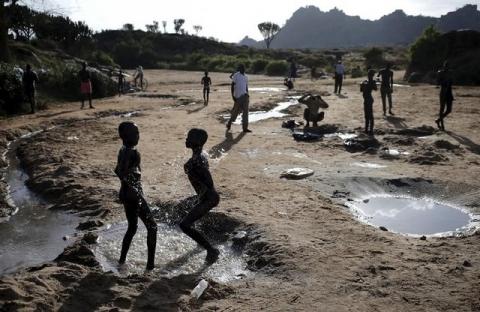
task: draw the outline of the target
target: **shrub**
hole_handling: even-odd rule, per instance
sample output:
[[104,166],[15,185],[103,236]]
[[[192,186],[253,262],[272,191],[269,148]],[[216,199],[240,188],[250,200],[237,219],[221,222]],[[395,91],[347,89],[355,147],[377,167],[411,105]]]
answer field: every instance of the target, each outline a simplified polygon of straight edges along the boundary
[[110,66],[117,66],[111,57],[111,56],[106,53],[102,51],[95,51],[92,56],[92,61],[101,65]]
[[268,61],[264,59],[257,59],[253,61],[250,66],[250,71],[255,74],[262,73],[264,72],[267,65],[268,65]]
[[385,61],[384,59],[383,52],[380,48],[373,47],[364,53],[365,61],[365,65],[368,67],[381,67],[385,65]]
[[14,66],[10,65],[11,64],[0,63],[0,110],[8,114],[18,113],[22,111],[23,95],[23,88],[21,80],[15,73]]
[[287,62],[283,61],[270,61],[266,67],[266,74],[270,76],[285,76],[289,68]]

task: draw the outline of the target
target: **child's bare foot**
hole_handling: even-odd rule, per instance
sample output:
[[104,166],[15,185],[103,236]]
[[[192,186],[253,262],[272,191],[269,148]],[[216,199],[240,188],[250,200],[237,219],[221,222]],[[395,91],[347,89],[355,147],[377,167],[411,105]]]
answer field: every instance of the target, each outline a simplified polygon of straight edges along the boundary
[[205,260],[207,264],[212,264],[216,262],[218,260],[219,256],[220,253],[218,249],[214,248],[207,250],[207,253],[206,260]]

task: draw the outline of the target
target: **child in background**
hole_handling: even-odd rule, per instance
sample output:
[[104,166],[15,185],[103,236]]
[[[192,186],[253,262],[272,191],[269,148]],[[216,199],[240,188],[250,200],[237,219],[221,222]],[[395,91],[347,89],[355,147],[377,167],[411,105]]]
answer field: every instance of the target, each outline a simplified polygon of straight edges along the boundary
[[373,111],[373,106],[374,100],[372,95],[372,91],[377,90],[377,86],[374,80],[375,71],[371,69],[368,72],[368,80],[363,81],[360,86],[360,90],[363,94],[364,102],[365,124],[365,133],[370,134],[368,135],[373,135],[374,120]]

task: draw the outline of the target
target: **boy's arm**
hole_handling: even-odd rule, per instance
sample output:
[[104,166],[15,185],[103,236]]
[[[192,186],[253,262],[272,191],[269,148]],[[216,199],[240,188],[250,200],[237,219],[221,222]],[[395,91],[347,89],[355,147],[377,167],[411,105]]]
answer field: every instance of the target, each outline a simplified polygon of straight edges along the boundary
[[235,84],[232,80],[231,89],[231,95],[233,100],[235,101],[234,92],[234,86]]

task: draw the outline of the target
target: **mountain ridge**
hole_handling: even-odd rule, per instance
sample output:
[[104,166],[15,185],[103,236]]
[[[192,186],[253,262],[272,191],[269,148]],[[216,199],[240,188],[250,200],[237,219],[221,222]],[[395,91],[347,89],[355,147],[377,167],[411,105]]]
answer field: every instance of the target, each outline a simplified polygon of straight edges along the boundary
[[[308,6],[297,9],[287,21],[271,44],[271,48],[298,48],[302,49],[309,48],[345,48],[381,45],[385,46],[392,45],[406,45],[412,43],[428,26],[433,25],[443,32],[462,29],[480,30],[480,13],[476,5],[468,4],[463,7],[438,17],[433,17],[418,15],[407,15],[401,8],[376,20],[363,19],[358,16],[349,16],[336,7],[328,11],[321,11],[317,6]],[[260,48],[264,46],[263,40],[255,41],[247,36],[237,44]]]

